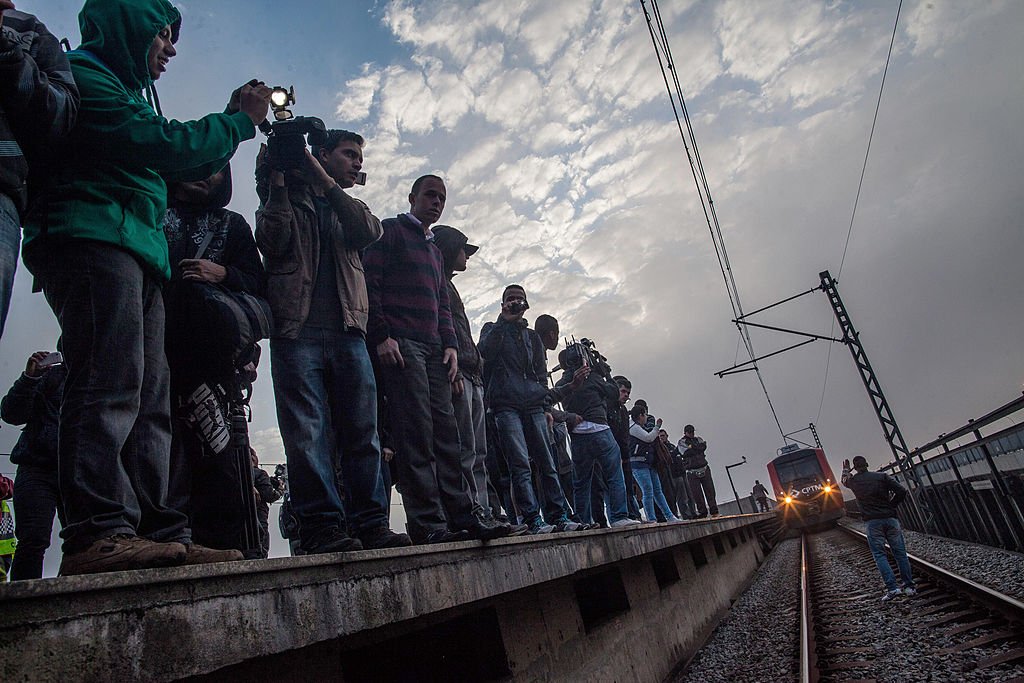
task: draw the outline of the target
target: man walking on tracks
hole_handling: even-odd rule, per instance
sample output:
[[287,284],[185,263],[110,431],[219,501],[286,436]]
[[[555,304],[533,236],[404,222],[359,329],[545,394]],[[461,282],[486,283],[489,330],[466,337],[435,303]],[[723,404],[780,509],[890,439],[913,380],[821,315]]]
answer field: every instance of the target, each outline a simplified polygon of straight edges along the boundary
[[[856,472],[851,472],[849,459],[843,462],[842,483],[854,492],[867,526],[868,544],[887,589],[881,599],[884,603],[900,595],[912,596],[917,593],[912,576],[901,527],[896,515],[896,509],[907,495],[907,491],[891,477],[881,472],[869,472],[867,460],[862,455],[853,458],[853,468]],[[886,541],[896,559],[903,585],[900,589],[885,553]]]

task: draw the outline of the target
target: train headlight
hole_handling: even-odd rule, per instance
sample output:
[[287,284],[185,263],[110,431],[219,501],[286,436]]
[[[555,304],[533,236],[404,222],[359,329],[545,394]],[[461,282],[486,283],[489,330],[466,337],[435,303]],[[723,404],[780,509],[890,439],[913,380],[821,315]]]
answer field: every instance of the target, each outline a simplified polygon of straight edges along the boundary
[[824,493],[828,494],[832,492],[832,486],[828,484],[826,484],[823,488]]
[[790,496],[786,496],[784,499],[784,503],[789,504],[793,502],[793,498]]

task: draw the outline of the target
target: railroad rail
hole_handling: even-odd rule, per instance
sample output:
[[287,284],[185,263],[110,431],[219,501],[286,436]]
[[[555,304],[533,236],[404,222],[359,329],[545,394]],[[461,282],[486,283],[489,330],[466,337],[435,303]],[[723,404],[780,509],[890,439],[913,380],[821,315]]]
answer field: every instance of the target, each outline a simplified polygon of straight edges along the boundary
[[1024,680],[1024,603],[912,555],[910,559],[919,593],[915,596],[898,598],[888,603],[880,603],[879,576],[863,533],[841,526],[836,530],[802,537],[801,549],[800,682],[841,680],[911,680],[935,675],[964,680]]

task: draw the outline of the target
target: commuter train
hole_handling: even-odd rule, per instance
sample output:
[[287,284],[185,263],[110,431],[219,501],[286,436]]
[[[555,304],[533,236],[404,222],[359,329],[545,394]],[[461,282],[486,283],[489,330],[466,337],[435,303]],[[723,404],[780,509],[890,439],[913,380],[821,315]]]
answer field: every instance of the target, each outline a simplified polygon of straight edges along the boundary
[[824,528],[833,526],[844,515],[845,507],[839,485],[830,468],[823,450],[819,448],[802,448],[795,443],[779,450],[779,455],[767,465],[769,476],[778,501],[777,509],[787,527],[797,529]]

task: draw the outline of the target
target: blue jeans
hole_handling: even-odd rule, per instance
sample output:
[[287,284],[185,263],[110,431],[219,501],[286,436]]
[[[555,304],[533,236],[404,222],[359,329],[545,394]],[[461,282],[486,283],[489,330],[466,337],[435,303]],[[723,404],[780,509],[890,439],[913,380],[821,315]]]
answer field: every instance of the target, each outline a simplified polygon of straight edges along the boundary
[[[272,371],[278,419],[286,454],[292,507],[299,524],[301,538],[304,544],[331,527],[358,535],[387,524],[387,498],[381,475],[381,457],[377,426],[377,389],[370,360],[363,336],[357,332],[334,332],[318,330],[303,330],[298,339],[273,338],[271,342]],[[347,499],[343,505],[338,488],[336,468],[339,463]]]
[[606,505],[608,509],[608,522],[612,524],[627,517],[626,492],[623,475],[619,447],[612,434],[611,429],[584,434],[571,433],[572,455],[574,466],[574,508],[581,522],[589,524],[593,523],[591,500],[591,480],[597,464],[606,486]]
[[[634,494],[634,488],[633,483],[635,480],[632,475],[632,470],[628,459],[620,460],[626,488],[627,515],[630,519],[641,520],[640,510]],[[620,454],[624,451],[620,443]]]
[[20,218],[15,204],[6,194],[0,193],[0,336],[2,336],[6,319],[10,305],[18,259],[21,237]]
[[538,408],[521,413],[505,409],[494,411],[499,441],[509,466],[514,501],[524,522],[530,526],[539,521],[540,511],[533,487],[530,460],[537,464],[539,483],[543,499],[544,518],[550,524],[555,524],[567,518],[563,494],[554,465],[548,439],[548,428],[546,418],[542,409]]
[[911,571],[911,567],[906,552],[904,537],[899,522],[896,518],[870,520],[866,521],[868,543],[876,564],[881,574],[886,587],[890,591],[896,590],[899,586],[888,561],[885,551],[885,545],[887,541],[896,560],[904,587],[914,587]]
[[164,350],[165,320],[160,278],[144,268],[129,252],[105,243],[71,239],[62,243],[52,242],[25,254],[27,266],[40,280],[47,300],[61,327],[61,345],[68,374],[64,389],[59,432],[59,483],[67,521],[62,533],[65,553],[81,551],[96,541],[117,534],[132,534],[158,541],[192,542],[187,516],[167,504],[171,439],[169,372]]
[[632,474],[641,489],[643,498],[643,505],[648,521],[656,521],[655,506],[659,509],[666,520],[671,520],[674,516],[664,495],[659,476],[656,471],[648,466],[632,463]]

